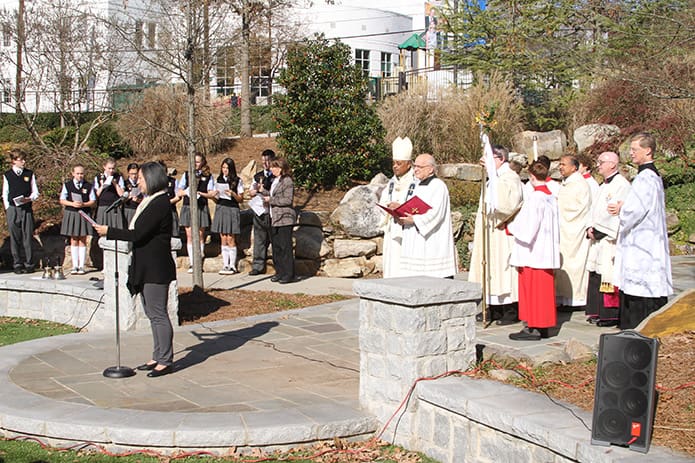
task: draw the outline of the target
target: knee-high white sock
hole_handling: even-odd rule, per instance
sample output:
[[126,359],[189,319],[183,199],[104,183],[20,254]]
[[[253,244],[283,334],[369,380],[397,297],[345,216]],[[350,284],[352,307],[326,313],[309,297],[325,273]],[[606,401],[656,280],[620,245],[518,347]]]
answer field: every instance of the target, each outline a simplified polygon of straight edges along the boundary
[[229,268],[229,247],[225,245],[221,247],[221,251],[223,260],[223,267],[227,268],[228,266]]
[[229,247],[229,252],[230,268],[236,270],[237,247]]
[[86,250],[87,250],[86,246],[78,246],[78,268],[83,268],[85,267],[86,257]]
[[72,266],[73,268],[77,268],[79,267],[79,263],[78,246],[71,245],[70,247],[71,253]]
[[187,250],[189,259],[189,263],[192,267],[193,261],[192,248],[193,250],[192,244],[187,244]]

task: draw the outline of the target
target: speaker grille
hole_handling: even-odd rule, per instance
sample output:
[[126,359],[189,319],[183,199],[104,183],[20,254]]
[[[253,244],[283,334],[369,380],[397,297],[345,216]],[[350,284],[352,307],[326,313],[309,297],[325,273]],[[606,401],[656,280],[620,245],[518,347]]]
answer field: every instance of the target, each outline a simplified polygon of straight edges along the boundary
[[656,400],[655,387],[656,364],[658,351],[658,341],[643,336],[633,331],[626,331],[615,334],[603,334],[600,339],[597,369],[592,434],[592,444],[629,446],[631,449],[647,453],[650,442]]

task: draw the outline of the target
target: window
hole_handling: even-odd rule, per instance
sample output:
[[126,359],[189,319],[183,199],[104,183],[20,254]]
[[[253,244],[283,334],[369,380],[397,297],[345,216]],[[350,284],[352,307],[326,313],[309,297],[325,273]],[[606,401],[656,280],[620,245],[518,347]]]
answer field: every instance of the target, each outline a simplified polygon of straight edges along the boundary
[[154,49],[156,45],[156,23],[152,22],[150,22],[149,24],[148,22],[147,40],[147,44],[149,49]]
[[216,66],[215,73],[217,81],[217,95],[230,95],[234,93],[235,67],[234,50],[230,47],[221,47],[216,54]]
[[3,23],[3,45],[4,47],[8,47],[12,45],[12,33],[10,25],[7,23]]
[[369,50],[355,49],[355,65],[362,70],[364,76],[367,77],[369,76]]
[[392,61],[391,63],[392,54],[390,53],[381,52],[381,73],[382,77],[390,77],[392,74]]
[[11,103],[12,101],[12,82],[6,79],[2,79],[0,82],[2,86],[2,103]]
[[134,40],[134,45],[137,50],[141,50],[143,46],[143,22],[140,20],[135,20]]

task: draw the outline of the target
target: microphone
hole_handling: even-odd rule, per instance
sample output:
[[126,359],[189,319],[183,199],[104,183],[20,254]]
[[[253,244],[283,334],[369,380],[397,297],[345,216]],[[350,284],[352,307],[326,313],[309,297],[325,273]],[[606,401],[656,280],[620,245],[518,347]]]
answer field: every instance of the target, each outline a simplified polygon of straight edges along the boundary
[[105,214],[107,214],[116,208],[120,206],[123,202],[129,198],[129,192],[127,191],[106,209]]

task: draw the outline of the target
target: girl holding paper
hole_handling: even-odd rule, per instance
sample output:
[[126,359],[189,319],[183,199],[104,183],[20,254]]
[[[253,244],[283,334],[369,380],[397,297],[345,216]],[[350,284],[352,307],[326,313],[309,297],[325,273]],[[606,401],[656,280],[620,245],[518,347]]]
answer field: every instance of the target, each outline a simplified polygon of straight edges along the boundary
[[96,203],[96,196],[92,184],[84,180],[84,168],[80,163],[72,167],[72,179],[66,182],[62,187],[59,199],[59,203],[65,208],[61,228],[61,235],[70,237],[70,247],[72,262],[71,274],[85,274],[85,268],[87,237],[90,232],[88,224],[80,215],[79,210],[89,214],[92,206]]
[[217,204],[211,228],[212,232],[220,234],[221,242],[221,251],[223,259],[223,267],[218,273],[223,275],[238,273],[236,266],[237,251],[236,244],[236,237],[240,232],[240,212],[239,205],[242,200],[243,184],[237,173],[234,161],[229,157],[222,161],[220,173],[216,180],[214,192]]
[[[197,182],[197,200],[198,212],[199,234],[201,258],[204,256],[205,233],[205,229],[210,227],[211,222],[208,204],[208,199],[214,198],[214,180],[204,155],[200,154],[195,154],[195,167],[194,178]],[[186,232],[187,244],[187,250],[189,258],[189,266],[188,273],[192,273],[192,258],[193,254],[192,249],[192,226],[190,200],[190,181],[189,172],[184,172],[179,182],[178,186],[179,196],[183,198],[183,203],[180,215],[180,225],[183,226]]]

